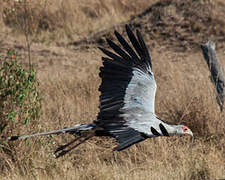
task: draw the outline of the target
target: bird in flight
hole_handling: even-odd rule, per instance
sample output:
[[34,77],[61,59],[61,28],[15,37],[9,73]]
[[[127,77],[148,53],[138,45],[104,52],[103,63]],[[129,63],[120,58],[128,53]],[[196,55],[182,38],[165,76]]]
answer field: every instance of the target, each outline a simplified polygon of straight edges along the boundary
[[14,140],[36,136],[65,133],[74,134],[80,136],[90,134],[93,136],[109,136],[115,138],[119,144],[114,150],[119,151],[127,148],[134,144],[135,144],[149,138],[153,138],[161,136],[168,136],[188,134],[193,136],[192,132],[186,125],[171,125],[159,119],[155,113],[155,96],[157,87],[152,68],[152,64],[148,49],[142,37],[141,33],[137,30],[135,35],[127,24],[125,27],[130,43],[127,42],[122,35],[115,31],[115,35],[119,42],[120,46],[109,39],[106,40],[112,51],[102,48],[98,48],[108,57],[102,57],[103,65],[100,69],[99,75],[102,80],[99,90],[101,92],[100,99],[99,112],[96,120],[90,124],[79,124],[72,127],[53,131],[21,136],[15,136],[9,137],[9,140]]

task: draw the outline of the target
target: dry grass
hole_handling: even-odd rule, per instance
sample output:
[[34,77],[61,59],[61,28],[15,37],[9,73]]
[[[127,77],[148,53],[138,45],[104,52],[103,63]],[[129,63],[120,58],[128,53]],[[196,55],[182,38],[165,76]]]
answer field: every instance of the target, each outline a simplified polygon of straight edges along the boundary
[[[189,179],[217,179],[225,177],[225,129],[224,112],[220,113],[216,103],[214,87],[209,79],[209,73],[200,51],[194,53],[188,52],[179,53],[168,51],[166,47],[150,46],[154,70],[158,86],[156,101],[156,111],[160,118],[176,123],[185,123],[193,129],[196,138],[192,141],[189,137],[178,137],[150,139],[121,152],[112,152],[112,148],[116,145],[113,139],[95,137],[79,146],[74,150],[62,158],[55,159],[53,152],[59,145],[70,141],[73,137],[67,135],[35,138],[25,141],[18,141],[10,143],[10,148],[0,152],[0,179],[101,179]],[[23,134],[40,131],[47,131],[73,125],[79,123],[89,123],[95,120],[98,110],[98,86],[100,82],[98,75],[98,69],[101,64],[101,54],[96,48],[76,50],[72,48],[49,46],[34,43],[32,54],[36,64],[44,98],[43,111],[41,118],[37,126],[16,126],[8,135]],[[46,13],[53,13],[52,18],[58,19],[58,24],[65,18],[64,26],[56,25],[55,29],[40,32],[39,39],[47,37],[48,41],[56,42],[56,38],[72,34],[73,39],[78,39],[90,33],[113,25],[126,20],[130,15],[141,11],[150,1],[144,5],[139,2],[135,5],[135,1],[90,1],[86,4],[82,1],[72,1],[69,0],[48,5],[52,11],[46,10]],[[63,4],[65,16],[60,13],[55,17],[57,10]],[[225,58],[224,50],[218,49],[218,55],[221,60]],[[77,22],[70,27],[68,24]],[[129,14],[124,14],[125,9]],[[64,41],[64,37],[59,40]]]
[[[0,23],[10,27],[13,32],[12,34],[17,36],[24,31],[24,22],[23,17],[29,16],[31,20],[31,31],[33,34],[34,41],[48,44],[56,42],[60,44],[79,40],[92,33],[109,28],[113,25],[123,22],[129,19],[131,15],[134,15],[140,12],[146,7],[157,1],[155,0],[148,0],[144,2],[132,0],[93,0],[95,1],[89,0],[84,1],[82,0],[67,0],[61,1],[59,0],[54,2],[47,0],[40,0],[36,1],[32,0],[22,0],[16,1],[0,0],[3,5],[0,9],[2,16],[0,20]],[[27,8],[24,10],[24,6]]]

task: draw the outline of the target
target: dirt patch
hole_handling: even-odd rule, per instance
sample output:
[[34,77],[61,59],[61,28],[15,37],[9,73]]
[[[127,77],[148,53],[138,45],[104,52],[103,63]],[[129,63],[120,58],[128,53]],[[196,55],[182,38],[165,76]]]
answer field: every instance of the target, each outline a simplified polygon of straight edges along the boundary
[[[222,1],[194,0],[188,0],[184,1],[180,0],[161,0],[151,6],[146,10],[142,13],[138,15],[133,17],[128,22],[133,29],[137,29],[143,33],[145,40],[154,47],[155,43],[159,44],[160,46],[164,46],[173,51],[193,51],[200,50],[200,44],[204,43],[210,39],[218,43],[218,48],[223,48],[225,45],[225,10],[225,3]],[[124,33],[124,23],[113,27],[111,29],[99,32],[89,37],[78,42],[69,43],[77,46],[82,45],[92,44],[105,45],[105,37],[113,39],[113,30],[117,30]]]

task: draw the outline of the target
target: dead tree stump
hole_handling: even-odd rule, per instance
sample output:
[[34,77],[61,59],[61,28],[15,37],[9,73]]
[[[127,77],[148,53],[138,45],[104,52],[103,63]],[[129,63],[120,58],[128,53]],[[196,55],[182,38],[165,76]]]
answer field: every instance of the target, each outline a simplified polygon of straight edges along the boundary
[[213,82],[216,88],[217,93],[217,102],[220,108],[220,109],[222,113],[223,108],[225,93],[225,83],[224,70],[220,63],[219,64],[219,60],[216,54],[215,48],[216,46],[214,42],[212,41],[208,41],[206,44],[202,45],[201,46],[202,52],[205,60],[208,66],[211,73],[212,79]]

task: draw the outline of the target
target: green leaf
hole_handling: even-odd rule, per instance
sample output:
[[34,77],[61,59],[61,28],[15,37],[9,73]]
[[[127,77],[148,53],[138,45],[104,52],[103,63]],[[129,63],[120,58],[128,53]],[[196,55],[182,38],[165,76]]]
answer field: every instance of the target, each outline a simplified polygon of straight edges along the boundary
[[[40,97],[39,88],[38,90],[39,84],[37,77],[36,71],[32,68],[31,69],[25,68],[16,61],[17,57],[17,52],[13,50],[9,50],[7,53],[7,57],[2,60],[1,58],[0,69],[0,114],[1,120],[0,133],[4,130],[6,126],[12,124],[11,121],[15,123],[17,119],[17,125],[27,125],[37,118],[38,118],[41,110],[41,102],[42,98]],[[12,55],[15,56],[12,59]]]
[[7,118],[8,116],[8,119],[12,120],[14,123],[16,119],[15,119],[17,114],[18,113],[13,111],[9,113],[8,112]]
[[30,120],[30,119],[29,115],[28,118],[27,116],[24,122],[24,126],[25,125],[29,124]]

